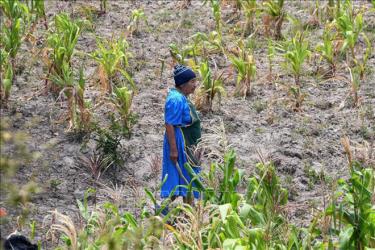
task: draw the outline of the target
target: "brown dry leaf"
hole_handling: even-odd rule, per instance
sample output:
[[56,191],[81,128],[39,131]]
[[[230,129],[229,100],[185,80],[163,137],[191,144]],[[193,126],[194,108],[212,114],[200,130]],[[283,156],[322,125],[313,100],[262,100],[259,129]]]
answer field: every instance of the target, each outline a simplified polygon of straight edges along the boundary
[[100,65],[98,69],[98,74],[100,82],[101,90],[104,91],[108,91],[110,90],[109,85],[108,77],[102,65]]

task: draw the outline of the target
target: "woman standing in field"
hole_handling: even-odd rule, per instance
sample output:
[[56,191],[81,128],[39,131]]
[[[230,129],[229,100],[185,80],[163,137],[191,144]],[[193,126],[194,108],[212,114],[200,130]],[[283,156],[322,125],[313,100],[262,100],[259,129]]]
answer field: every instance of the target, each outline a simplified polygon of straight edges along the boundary
[[[187,196],[187,189],[183,187],[175,187],[181,185],[188,185],[191,179],[187,171],[184,167],[185,163],[190,163],[194,170],[198,173],[200,169],[192,153],[192,146],[196,146],[201,136],[201,129],[200,120],[195,107],[187,97],[194,92],[196,88],[196,74],[188,67],[181,65],[174,66],[174,74],[175,88],[170,89],[166,98],[164,114],[166,132],[164,138],[163,149],[162,180],[168,175],[166,180],[161,189],[161,198],[165,198],[172,195],[172,200],[179,196],[183,197],[184,202],[192,203]],[[198,192],[194,192],[194,197],[199,198]]]

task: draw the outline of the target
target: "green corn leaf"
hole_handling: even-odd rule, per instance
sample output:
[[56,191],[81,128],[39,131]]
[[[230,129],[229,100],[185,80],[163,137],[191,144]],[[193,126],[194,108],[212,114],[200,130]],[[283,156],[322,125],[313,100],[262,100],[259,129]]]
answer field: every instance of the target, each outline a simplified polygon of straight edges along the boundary
[[341,231],[339,237],[340,249],[350,249],[352,245],[352,237],[354,230],[352,226],[348,226],[348,227]]
[[128,212],[125,212],[123,216],[123,217],[127,223],[128,222],[133,228],[137,228],[138,226],[138,224],[136,220],[132,214]]
[[156,199],[151,191],[147,188],[143,189],[145,190],[146,194],[150,199],[155,206],[157,204]]
[[133,79],[128,72],[124,71],[126,70],[119,69],[119,70],[121,73],[126,79],[130,84],[130,85],[135,93],[137,90],[137,88],[135,83]]
[[219,205],[219,210],[222,222],[224,223],[226,220],[228,214],[232,211],[232,207],[231,204],[222,204],[224,205]]
[[[4,87],[5,93],[8,93],[10,92],[12,84],[12,80],[10,79],[3,79],[3,83],[2,83]],[[6,94],[8,95],[10,94]]]

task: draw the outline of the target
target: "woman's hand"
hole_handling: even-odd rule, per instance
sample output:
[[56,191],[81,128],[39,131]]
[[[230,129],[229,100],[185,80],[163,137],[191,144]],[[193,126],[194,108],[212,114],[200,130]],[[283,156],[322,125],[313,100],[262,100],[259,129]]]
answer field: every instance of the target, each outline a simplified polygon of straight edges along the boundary
[[170,157],[171,161],[175,164],[177,163],[178,155],[178,154],[177,150],[173,150],[171,149],[170,153]]

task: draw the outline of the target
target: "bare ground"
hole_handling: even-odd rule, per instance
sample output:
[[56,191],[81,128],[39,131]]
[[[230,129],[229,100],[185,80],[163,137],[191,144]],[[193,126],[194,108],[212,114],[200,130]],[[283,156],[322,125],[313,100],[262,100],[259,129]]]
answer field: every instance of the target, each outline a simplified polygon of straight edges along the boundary
[[[312,215],[311,208],[323,206],[323,196],[329,194],[328,181],[319,181],[312,173],[321,173],[333,179],[348,176],[347,161],[340,140],[343,136],[348,136],[354,146],[374,142],[375,122],[375,80],[374,76],[375,56],[369,59],[370,71],[362,83],[360,94],[362,99],[360,108],[352,108],[350,98],[350,85],[343,79],[319,80],[314,73],[315,67],[313,61],[306,64],[302,78],[307,95],[302,112],[292,112],[285,86],[294,80],[280,66],[282,58],[277,58],[273,69],[279,76],[272,84],[264,80],[268,72],[267,57],[267,42],[260,34],[256,34],[256,45],[254,54],[257,66],[257,79],[253,87],[253,94],[245,99],[233,96],[234,76],[225,84],[229,95],[223,98],[221,107],[215,104],[213,114],[202,114],[203,134],[211,133],[211,129],[223,121],[229,141],[237,153],[239,167],[245,169],[250,175],[259,159],[257,151],[275,162],[276,169],[290,193],[290,218],[300,224],[306,224]],[[168,45],[172,42],[182,45],[187,44],[190,36],[197,32],[209,32],[215,28],[210,8],[195,0],[188,10],[176,10],[176,1],[140,1],[135,4],[124,1],[109,2],[109,11],[95,20],[95,32],[84,31],[77,46],[77,51],[89,53],[96,49],[95,35],[102,37],[119,36],[126,29],[132,9],[143,7],[149,23],[149,27],[142,26],[140,34],[128,39],[134,57],[130,62],[134,78],[140,89],[132,107],[139,117],[131,139],[122,141],[122,154],[126,160],[124,165],[109,169],[99,182],[108,185],[124,185],[123,207],[135,211],[144,187],[156,186],[161,176],[150,176],[152,171],[147,161],[151,155],[162,155],[163,121],[163,104],[168,88],[173,86],[173,80],[170,76],[171,69],[167,68],[160,80],[160,58],[169,59]],[[46,69],[38,54],[45,41],[43,28],[41,24],[35,35],[39,41],[34,54],[30,45],[24,43],[18,55],[19,69],[16,85],[12,91],[9,109],[1,111],[1,118],[10,118],[13,131],[25,131],[29,137],[27,144],[31,151],[39,151],[42,155],[38,160],[29,165],[21,167],[14,178],[14,182],[22,184],[34,179],[42,190],[32,198],[30,219],[37,222],[37,239],[46,240],[44,234],[48,228],[43,222],[49,211],[56,209],[77,218],[78,211],[76,199],[82,199],[84,191],[92,184],[88,171],[77,166],[79,153],[87,151],[79,142],[74,142],[65,131],[67,124],[60,121],[66,111],[66,103],[55,100],[51,95],[42,94]],[[94,104],[99,100],[100,93],[96,81],[96,63],[87,57],[77,55],[74,62],[77,68],[83,63],[90,86],[86,92],[87,98],[91,98]],[[47,14],[50,21],[55,13],[62,11],[77,14],[83,5],[99,8],[99,2],[76,2],[46,1]],[[9,217],[1,227],[2,238],[17,228],[16,217],[18,210],[11,209],[5,202],[5,195],[2,191],[0,206],[8,208]],[[303,3],[298,1],[287,3],[287,10],[306,22],[309,17],[309,9],[314,5],[314,1]],[[108,113],[113,111],[102,105],[95,112],[95,120],[103,124],[108,124]],[[374,44],[375,13],[366,13],[365,18],[368,34]],[[312,47],[316,45],[323,26],[311,32],[308,38]],[[341,63],[338,71],[346,80],[349,76],[347,70]],[[218,58],[219,68],[223,69],[231,64],[223,58]],[[223,19],[229,20],[231,11],[223,8]],[[286,22],[283,27],[284,34],[291,29],[291,24]],[[368,157],[358,152],[358,156],[364,158]],[[2,153],[7,153],[9,149],[2,149]],[[228,44],[234,43],[228,38]],[[364,6],[370,6],[363,1]]]

